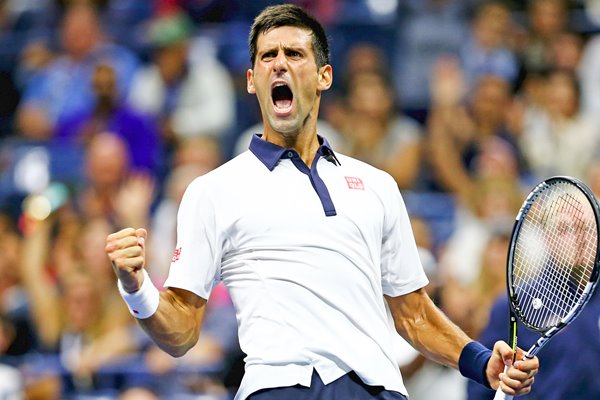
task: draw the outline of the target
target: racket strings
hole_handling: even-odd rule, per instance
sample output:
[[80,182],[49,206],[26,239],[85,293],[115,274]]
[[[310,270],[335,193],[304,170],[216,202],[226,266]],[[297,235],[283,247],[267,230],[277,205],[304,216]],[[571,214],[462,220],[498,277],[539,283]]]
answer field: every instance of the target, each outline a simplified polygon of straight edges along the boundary
[[545,329],[555,325],[569,314],[581,300],[591,276],[596,256],[596,229],[593,211],[586,198],[576,189],[566,184],[554,184],[543,190],[525,213],[519,238],[516,244],[513,260],[512,282],[520,312],[525,322],[538,329]]

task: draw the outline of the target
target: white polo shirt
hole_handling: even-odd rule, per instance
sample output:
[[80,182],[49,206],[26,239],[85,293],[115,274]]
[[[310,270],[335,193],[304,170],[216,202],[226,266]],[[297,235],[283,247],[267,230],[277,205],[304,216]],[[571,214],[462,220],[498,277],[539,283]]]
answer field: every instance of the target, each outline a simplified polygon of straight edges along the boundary
[[250,145],[250,149],[211,172],[196,179],[186,190],[178,215],[178,242],[165,286],[183,288],[207,299],[216,281],[222,280],[228,289],[236,310],[241,348],[246,354],[246,370],[236,399],[244,399],[258,389],[299,384],[309,387],[314,367],[326,385],[353,369],[369,385],[380,386],[406,394],[393,349],[389,322],[383,295],[398,296],[425,286],[428,282],[420,262],[406,209],[395,182],[388,174],[355,159],[335,154],[324,139],[310,170],[301,160],[296,152],[265,141],[255,135]]

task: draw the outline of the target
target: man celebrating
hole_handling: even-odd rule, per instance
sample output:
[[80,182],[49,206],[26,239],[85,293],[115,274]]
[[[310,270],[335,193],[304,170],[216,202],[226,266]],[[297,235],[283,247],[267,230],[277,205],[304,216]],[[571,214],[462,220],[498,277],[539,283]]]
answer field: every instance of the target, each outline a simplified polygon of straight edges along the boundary
[[405,205],[391,176],[366,164],[334,152],[325,139],[317,135],[316,125],[321,93],[330,88],[333,78],[326,35],[321,25],[297,5],[280,5],[266,8],[254,21],[249,37],[252,68],[247,71],[247,90],[258,97],[265,131],[253,137],[249,150],[190,184],[179,208],[177,248],[163,294],[156,290],[144,269],[146,230],[127,228],[108,236],[106,250],[118,276],[121,293],[138,322],[160,347],[174,356],[181,356],[197,342],[206,303],[215,282],[221,279],[229,291],[237,313],[241,349],[247,354],[245,374],[235,399],[408,399],[395,358],[386,307],[390,309],[397,332],[425,355],[441,363],[459,369],[466,376],[494,389],[500,385],[509,394],[528,393],[539,364],[537,359],[513,362],[513,352],[505,342],[497,342],[492,351],[471,340],[435,306],[422,288],[428,283],[419,260]]

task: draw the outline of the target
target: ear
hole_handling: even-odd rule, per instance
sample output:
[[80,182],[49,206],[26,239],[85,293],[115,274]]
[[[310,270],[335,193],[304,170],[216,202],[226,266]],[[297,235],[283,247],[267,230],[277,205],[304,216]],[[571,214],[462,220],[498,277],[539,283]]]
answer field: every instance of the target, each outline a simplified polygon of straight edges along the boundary
[[253,71],[252,69],[248,69],[247,72],[247,92],[250,94],[255,94],[256,92],[253,79]]
[[318,72],[318,89],[321,91],[327,90],[331,87],[333,79],[333,75],[332,66],[328,64],[320,68]]

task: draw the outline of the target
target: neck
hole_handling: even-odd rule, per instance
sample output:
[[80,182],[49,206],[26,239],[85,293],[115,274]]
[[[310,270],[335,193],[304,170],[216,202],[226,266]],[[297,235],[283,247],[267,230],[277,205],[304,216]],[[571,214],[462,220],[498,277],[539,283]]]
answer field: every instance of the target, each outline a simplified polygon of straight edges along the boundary
[[317,151],[320,145],[316,131],[316,126],[311,129],[304,129],[303,131],[296,133],[283,133],[277,132],[271,129],[265,128],[262,138],[267,141],[278,145],[282,147],[295,150],[306,165],[310,167],[315,157]]

